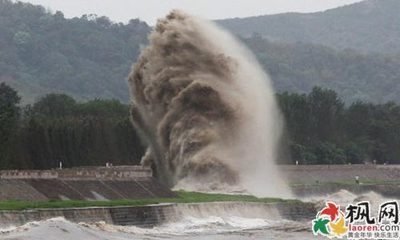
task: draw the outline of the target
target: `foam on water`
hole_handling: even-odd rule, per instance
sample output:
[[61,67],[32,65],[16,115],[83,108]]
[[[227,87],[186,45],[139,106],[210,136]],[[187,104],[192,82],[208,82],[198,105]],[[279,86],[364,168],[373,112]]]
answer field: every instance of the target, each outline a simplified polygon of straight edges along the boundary
[[[28,223],[22,226],[3,228],[0,232],[0,239],[9,240],[13,239],[24,240],[58,239],[74,240],[78,239],[93,240],[103,239],[112,240],[145,239],[149,240],[168,239],[193,239],[197,240],[214,239],[222,240],[243,239],[309,239],[313,237],[310,231],[311,221],[303,221],[299,222],[291,221],[280,218],[279,214],[267,205],[245,204],[241,205],[237,203],[229,204],[210,203],[209,205],[185,205],[177,206],[175,211],[182,216],[178,218],[171,217],[169,222],[150,228],[144,228],[133,226],[117,226],[108,224],[104,222],[90,223],[73,223],[61,218],[55,218],[44,221]],[[342,206],[359,201],[370,201],[374,208],[387,199],[374,192],[358,195],[345,190],[341,190],[337,193],[310,197],[302,200],[314,202],[317,206],[322,205],[327,201],[334,201]]]
[[317,208],[322,208],[327,201],[332,201],[341,206],[341,208],[345,208],[348,204],[352,204],[363,201],[370,201],[372,210],[377,210],[380,204],[386,201],[391,200],[375,192],[371,191],[365,193],[359,194],[355,194],[345,189],[341,189],[340,191],[334,193],[322,195],[317,195],[303,198],[300,200],[308,202],[312,202],[316,204]]
[[73,223],[61,218],[56,218],[44,221],[30,223],[19,227],[9,229],[0,235],[1,239],[80,239],[90,240],[95,239],[121,240],[126,239],[183,239],[187,238],[202,239],[209,239],[205,236],[215,236],[222,237],[234,235],[252,234],[256,231],[262,235],[268,232],[304,232],[308,227],[307,223],[303,222],[302,223],[286,220],[281,218],[277,209],[274,205],[254,203],[243,203],[234,202],[230,203],[185,204],[175,205],[165,209],[163,214],[168,221],[154,227],[148,228],[133,226],[118,226],[105,223],[107,222],[85,223]]
[[[27,239],[31,240],[48,239],[65,239],[69,240],[82,239],[88,240],[107,239],[111,240],[140,239],[175,239],[178,237],[193,237],[197,236],[196,239],[202,239],[201,236],[218,235],[225,236],[225,235],[255,231],[265,230],[272,231],[275,227],[280,228],[286,226],[284,231],[292,229],[299,229],[299,224],[294,222],[284,220],[280,221],[273,221],[266,219],[235,217],[229,217],[225,218],[216,216],[212,216],[204,218],[197,218],[188,216],[177,222],[167,223],[157,227],[151,228],[143,228],[132,226],[117,226],[104,223],[106,222],[88,223],[73,223],[61,218],[50,219],[45,221],[30,223],[25,225],[0,234],[0,239],[17,239],[22,240]],[[303,225],[300,229],[305,229]]]
[[141,161],[146,165],[154,165],[158,178],[171,187],[193,191],[223,191],[227,190],[232,191],[245,191],[253,195],[267,197],[290,197],[291,193],[275,163],[278,157],[283,122],[275,97],[270,80],[252,53],[229,33],[221,29],[211,22],[174,10],[165,19],[160,19],[149,38],[149,46],[143,50],[129,77],[132,100],[132,121],[150,147]]
[[270,227],[276,222],[265,219],[234,217],[226,217],[212,216],[200,218],[190,216],[186,216],[179,221],[167,223],[153,228],[143,228],[132,226],[120,226],[110,225],[102,222],[91,224],[85,223],[80,225],[93,229],[109,232],[119,232],[132,234],[151,235],[189,235],[201,233],[220,233],[240,231],[247,230]]
[[28,223],[22,226],[11,228],[6,232],[0,233],[0,238],[5,240],[9,239],[28,240],[56,239],[71,240],[81,239],[90,240],[107,239],[109,238],[104,238],[102,233],[89,229],[84,228],[77,224],[68,221],[63,218],[54,218],[48,220]]

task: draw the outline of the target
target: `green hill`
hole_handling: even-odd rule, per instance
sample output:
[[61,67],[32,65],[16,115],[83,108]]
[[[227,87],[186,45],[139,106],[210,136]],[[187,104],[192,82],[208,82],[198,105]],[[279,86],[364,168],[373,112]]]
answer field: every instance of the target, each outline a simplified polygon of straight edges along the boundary
[[217,22],[237,35],[248,37],[254,33],[258,33],[267,38],[274,41],[297,42],[299,41],[304,42],[321,44],[341,49],[349,48],[359,50],[365,52],[400,53],[400,0],[368,0],[322,12],[304,14],[296,13],[290,13],[243,18],[228,19]]
[[[94,15],[85,15],[79,18],[66,19],[61,12],[50,13],[40,6],[6,0],[0,0],[0,82],[6,82],[20,92],[24,103],[31,103],[37,98],[47,93],[66,93],[78,100],[84,100],[96,98],[117,99],[126,102],[130,101],[126,79],[132,64],[147,41],[147,36],[151,29],[147,24],[136,19],[126,24],[112,22],[106,17],[98,17]],[[400,101],[400,57],[372,53],[362,54],[352,50],[342,50],[309,43],[285,43],[268,40],[259,34],[249,34],[256,30],[276,40],[289,40],[303,32],[304,38],[295,40],[312,41],[309,37],[319,34],[311,34],[311,30],[298,29],[297,24],[313,22],[313,28],[326,31],[333,36],[323,35],[319,36],[327,39],[326,44],[330,46],[329,41],[339,44],[354,44],[354,48],[366,46],[381,48],[400,45],[400,41],[395,37],[396,29],[400,31],[400,25],[393,26],[388,23],[399,18],[394,9],[400,1],[384,0],[371,0],[322,13],[310,14],[288,14],[222,21],[230,29],[238,24],[233,30],[238,29],[245,35],[252,35],[242,39],[256,54],[261,63],[270,74],[276,88],[280,92],[286,91],[295,92],[308,92],[316,85],[334,89],[347,103],[359,99],[374,102],[383,102],[391,100]],[[354,32],[344,31],[351,34],[339,41],[341,32],[325,30],[339,25],[347,29],[355,28]],[[366,21],[363,16],[372,14],[377,17]],[[367,31],[366,25],[375,26],[372,31]],[[381,6],[373,8],[366,12],[366,6]],[[360,12],[360,16],[352,16],[356,12]],[[380,41],[377,40],[379,34],[383,34]],[[357,25],[353,22],[358,18]],[[335,24],[325,19],[331,19]],[[361,43],[355,42],[364,39]]]
[[376,54],[363,54],[350,50],[338,51],[334,49],[320,45],[301,43],[274,43],[260,37],[253,37],[245,40],[245,42],[256,55],[263,66],[270,74],[273,80],[275,88],[280,92],[287,91],[292,92],[305,93],[310,92],[314,86],[320,86],[335,90],[343,100],[348,103],[359,100],[377,103],[383,103],[389,101],[393,101],[400,102],[400,58],[392,57]]
[[15,3],[8,0],[0,0],[0,81],[5,81],[20,91],[23,96],[24,102],[31,102],[39,96],[49,92],[65,92],[79,99],[90,99],[98,97],[119,99],[125,101],[129,100],[129,93],[127,89],[126,79],[131,65],[138,55],[141,45],[146,43],[147,35],[151,29],[147,24],[138,20],[132,20],[127,24],[112,23],[108,18],[91,15],[85,15],[80,18],[66,19],[60,11],[53,14],[46,11],[44,7],[19,2]]

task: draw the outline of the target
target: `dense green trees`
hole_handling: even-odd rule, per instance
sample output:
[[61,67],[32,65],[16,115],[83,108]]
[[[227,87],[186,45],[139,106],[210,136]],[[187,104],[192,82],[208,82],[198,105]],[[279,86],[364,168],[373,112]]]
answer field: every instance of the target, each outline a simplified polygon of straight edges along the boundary
[[[4,84],[0,84],[0,169],[21,168],[47,169],[57,167],[61,160],[66,167],[89,165],[102,165],[109,161],[115,164],[139,164],[144,148],[129,119],[129,106],[115,100],[103,100],[97,99],[79,103],[66,94],[50,94],[40,99],[36,103],[20,108],[18,95],[13,89]],[[289,148],[291,158],[278,159],[280,163],[321,164],[341,164],[370,162],[400,164],[400,106],[392,102],[376,105],[358,101],[346,107],[334,91],[315,87],[310,94],[283,93],[278,95],[279,104],[286,119],[285,143]]]
[[284,93],[278,95],[279,102],[287,122],[287,131],[289,135],[289,144],[292,155],[292,162],[298,161],[302,164],[333,164],[373,162],[382,163],[400,163],[400,106],[391,102],[384,104],[375,105],[368,103],[356,102],[347,107],[343,103],[333,91],[315,87],[310,94],[295,94]]
[[129,107],[116,100],[93,100],[81,103],[64,94],[50,94],[42,98],[34,104],[25,107],[21,112],[17,105],[19,99],[15,92],[3,83],[0,87],[0,115],[1,123],[0,168],[24,168],[45,169],[57,167],[60,161],[67,167],[87,165],[104,165],[107,161],[116,164],[138,164],[143,154],[143,147],[138,136],[134,130],[129,119]]
[[[111,22],[108,18],[94,15],[84,15],[79,18],[66,19],[61,12],[51,13],[40,6],[8,0],[0,0],[0,82],[6,82],[19,91],[23,103],[34,103],[37,98],[49,93],[65,93],[80,101],[97,98],[108,99],[118,99],[128,104],[129,94],[126,78],[142,47],[147,44],[147,36],[151,29],[147,24],[136,19],[126,24]],[[368,21],[362,21],[351,13],[363,9],[365,5],[354,5],[349,13],[340,8],[333,13],[320,13],[311,19],[306,15],[289,14],[296,19],[293,24],[299,24],[298,18],[313,22],[311,29],[320,31],[304,31],[300,28],[287,28],[292,23],[285,21],[285,15],[265,17],[269,19],[283,19],[283,21],[268,21],[260,25],[261,17],[240,30],[251,31],[242,40],[256,55],[260,63],[271,76],[275,88],[279,92],[309,93],[315,85],[333,89],[348,104],[358,100],[375,103],[383,103],[389,101],[400,102],[400,58],[395,56],[400,47],[398,38],[389,36],[400,35],[398,28],[390,27],[400,15],[392,9],[399,5],[398,0],[375,1],[375,5],[385,5],[385,11],[379,8],[368,9],[367,14],[372,14],[374,18],[367,17]],[[349,47],[356,47],[363,43],[376,50],[387,49],[391,55],[386,54],[382,51],[376,51],[365,54],[352,50],[340,50],[315,44],[315,37],[325,35],[321,44],[326,44],[328,39],[334,43],[349,43],[356,39]],[[316,35],[302,40],[295,37],[289,43],[278,42],[282,33],[289,38],[292,34],[306,34]],[[327,31],[332,24],[332,19],[341,21],[339,31]],[[353,30],[363,27],[358,37]],[[263,34],[255,34],[251,37],[253,29]],[[374,31],[370,31],[371,24],[376,24]],[[339,17],[341,12],[345,12],[346,18]],[[278,28],[267,26],[284,24]],[[279,31],[278,35],[271,36],[275,30]],[[375,44],[371,44],[371,38],[372,33]],[[238,18],[238,22],[248,22]],[[316,19],[325,19],[322,23]],[[389,34],[388,29],[394,30]],[[266,31],[259,31],[260,27]],[[352,26],[347,23],[357,24]]]
[[151,29],[147,24],[138,20],[132,20],[127,24],[111,22],[108,18],[94,15],[84,15],[80,18],[66,19],[61,12],[51,13],[43,7],[21,2],[8,0],[0,0],[0,81],[6,81],[19,91],[25,103],[32,103],[39,97],[52,92],[64,92],[79,100],[86,100],[98,97],[110,99],[118,99],[127,102],[129,98],[126,81],[131,66],[138,56],[141,46],[147,42],[147,35]]
[[362,54],[352,50],[338,51],[331,48],[319,45],[304,43],[277,43],[254,35],[253,37],[243,40],[256,55],[264,69],[270,74],[275,88],[279,92],[284,92],[309,93],[315,85],[331,89],[337,92],[341,99],[348,104],[358,100],[374,103],[384,103],[390,101],[400,102],[400,96],[398,93],[400,90],[400,58],[396,57],[391,57],[375,53],[367,54]]
[[[84,15],[80,18],[66,19],[61,12],[51,13],[40,6],[8,0],[0,0],[0,82],[6,82],[19,91],[23,103],[36,103],[21,108],[19,95],[4,83],[0,83],[0,168],[45,168],[56,167],[61,160],[67,166],[103,164],[109,160],[117,164],[138,163],[143,150],[138,137],[129,120],[129,107],[119,101],[127,102],[129,97],[125,80],[132,64],[147,41],[147,35],[151,29],[147,24],[136,19],[126,24],[111,22],[109,18],[92,15]],[[309,164],[324,163],[361,163],[365,161],[400,163],[400,106],[390,100],[400,103],[400,55],[396,55],[400,45],[396,41],[399,31],[392,25],[399,16],[395,7],[399,5],[397,0],[371,1],[375,9],[362,3],[324,13],[311,14],[317,18],[296,14],[231,20],[234,32],[246,31],[242,40],[256,55],[261,64],[270,74],[277,90],[280,104],[287,121],[287,140],[293,161]],[[298,40],[316,42],[341,48],[350,47],[376,51],[381,53],[358,53],[352,50],[337,50],[320,45],[298,42]],[[374,23],[379,31],[373,31],[358,17],[367,18],[369,23]],[[288,25],[299,25],[304,25],[294,31],[287,31]],[[310,27],[320,29],[309,36],[304,35]],[[341,31],[326,31],[327,25],[334,28],[340,27]],[[61,92],[69,94],[50,94],[38,100],[36,98],[52,92]],[[276,39],[282,39],[293,43],[278,43]],[[356,33],[369,41],[361,41]],[[339,25],[331,26],[332,18]],[[236,24],[248,27],[236,29]],[[119,100],[89,100],[98,98]],[[335,91],[318,88],[313,86],[321,86]],[[289,21],[274,21],[277,19],[286,19]],[[256,30],[261,33],[250,36]],[[275,42],[262,37],[271,37]],[[366,14],[354,18],[355,14]],[[384,34],[387,41],[381,41]]]
[[20,110],[18,105],[20,98],[17,94],[17,92],[5,84],[0,82],[0,165],[7,167],[12,167],[11,163],[12,159],[12,155],[10,149],[16,141],[15,134],[18,129],[18,123],[20,114]]

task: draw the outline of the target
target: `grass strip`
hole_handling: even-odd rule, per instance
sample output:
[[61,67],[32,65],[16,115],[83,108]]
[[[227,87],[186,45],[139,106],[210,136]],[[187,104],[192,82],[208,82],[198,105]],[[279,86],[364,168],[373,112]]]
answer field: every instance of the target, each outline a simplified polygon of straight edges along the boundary
[[296,200],[285,200],[278,198],[258,198],[254,196],[246,195],[211,194],[194,192],[176,191],[177,197],[169,198],[156,198],[121,200],[98,201],[80,200],[56,200],[32,202],[22,201],[0,201],[0,210],[22,210],[33,209],[64,208],[100,207],[127,206],[139,206],[164,203],[191,203],[214,202],[243,202],[266,203],[271,203],[284,202],[288,203],[295,202],[299,202]]

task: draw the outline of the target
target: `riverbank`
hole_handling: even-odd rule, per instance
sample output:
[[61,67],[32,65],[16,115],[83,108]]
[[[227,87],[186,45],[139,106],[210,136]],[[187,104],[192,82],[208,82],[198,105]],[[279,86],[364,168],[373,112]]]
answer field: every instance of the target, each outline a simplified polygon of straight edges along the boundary
[[[77,200],[59,200],[37,201],[0,201],[0,211],[9,210],[17,211],[21,210],[40,209],[78,208],[97,207],[140,206],[160,204],[189,203],[229,202],[260,203],[298,203],[301,201],[295,200],[291,200],[276,198],[259,198],[249,195],[213,194],[195,192],[177,191],[172,193],[174,197],[130,199],[109,200],[99,201]],[[387,197],[399,197],[400,191],[400,186],[398,181],[390,181],[362,182],[358,184],[351,181],[340,181],[336,182],[325,182],[301,184],[302,183],[291,184],[292,192],[298,197],[325,195],[331,193],[337,192],[343,189],[356,194],[360,194],[368,192],[375,192]]]
[[360,181],[358,184],[353,181],[347,181],[325,182],[301,183],[291,184],[291,188],[293,193],[296,197],[301,198],[315,196],[322,196],[327,195],[338,192],[342,190],[345,190],[354,194],[360,195],[372,192],[379,194],[383,197],[395,199],[400,199],[400,183],[397,179],[393,181]]
[[[273,198],[256,198],[251,196],[212,194],[178,192],[178,198],[162,199],[153,199],[137,201],[130,201],[91,202],[74,202],[69,201],[61,202],[50,202],[33,205],[29,205],[29,203],[18,203],[21,205],[15,205],[7,203],[3,203],[3,208],[15,209],[13,210],[0,210],[0,227],[19,226],[31,222],[43,221],[49,219],[60,217],[72,222],[77,223],[83,222],[88,223],[93,223],[102,222],[113,225],[132,226],[149,227],[156,226],[169,221],[178,221],[185,216],[208,216],[212,213],[215,216],[240,216],[250,218],[264,218],[267,216],[278,220],[282,218],[295,220],[302,219],[310,220],[315,213],[315,208],[313,204],[292,200],[285,200]],[[81,207],[85,204],[90,204],[94,207]],[[73,204],[80,207],[65,207]],[[98,206],[102,204],[107,204],[107,206]],[[118,206],[112,206],[115,204],[121,204]],[[45,206],[45,208],[38,208],[41,206]],[[49,208],[52,206],[56,208]]]
[[29,202],[27,201],[0,201],[0,210],[17,210],[40,209],[44,209],[49,208],[53,209],[60,208],[71,208],[94,207],[104,207],[127,206],[139,206],[169,203],[190,203],[223,202],[242,202],[265,203],[280,203],[284,202],[288,203],[293,202],[298,202],[295,200],[285,200],[277,198],[257,198],[253,196],[247,195],[212,194],[193,192],[177,191],[176,193],[176,197],[162,198],[156,198],[134,199],[129,200],[125,199],[119,200],[99,201],[67,200],[63,201],[59,200]]

